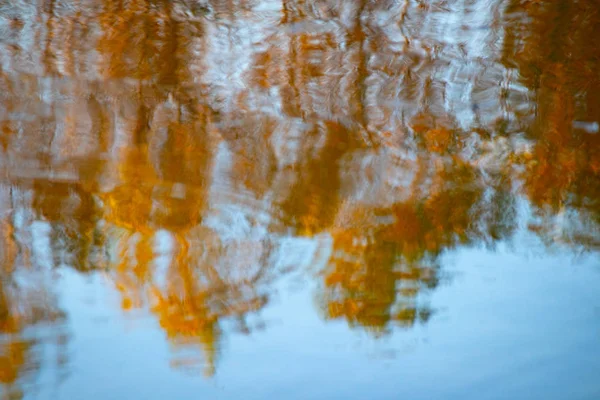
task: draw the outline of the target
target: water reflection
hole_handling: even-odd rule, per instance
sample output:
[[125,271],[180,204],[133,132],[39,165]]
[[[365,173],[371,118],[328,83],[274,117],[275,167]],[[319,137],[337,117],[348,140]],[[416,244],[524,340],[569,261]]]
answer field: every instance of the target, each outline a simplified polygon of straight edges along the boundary
[[[460,247],[495,245],[510,240],[523,225],[548,244],[593,251],[600,247],[600,137],[593,128],[600,120],[599,44],[588,39],[600,35],[600,16],[593,2],[549,1],[316,1],[218,2],[129,0],[20,2],[0,2],[1,229],[0,344],[1,381],[15,398],[23,397],[28,378],[41,364],[35,347],[51,343],[66,347],[66,317],[59,304],[54,272],[66,268],[93,274],[104,273],[120,296],[123,310],[149,309],[176,349],[200,349],[190,360],[189,351],[172,363],[185,368],[199,363],[208,375],[215,373],[222,337],[232,331],[248,333],[261,324],[254,319],[273,297],[275,282],[297,272],[307,280],[317,271],[317,311],[325,319],[338,319],[379,336],[432,318],[426,295],[440,283],[441,254]],[[24,334],[28,327],[45,323],[59,325],[53,340]],[[518,211],[520,203],[531,212]]]
[[[62,375],[67,362],[67,346],[68,332],[64,326],[66,316],[60,308],[52,282],[51,272],[34,255],[44,244],[38,242],[33,233],[20,223],[20,214],[13,212],[13,206],[19,201],[20,193],[3,185],[0,189],[0,201],[3,211],[0,222],[1,235],[0,258],[2,267],[0,269],[0,380],[8,398],[20,398],[23,394],[22,385],[34,381],[41,366],[56,368]],[[45,324],[53,327],[51,334],[46,334],[44,339],[31,335],[29,327],[35,326],[41,329]],[[49,365],[43,356],[42,349],[52,347],[56,352],[56,359]]]

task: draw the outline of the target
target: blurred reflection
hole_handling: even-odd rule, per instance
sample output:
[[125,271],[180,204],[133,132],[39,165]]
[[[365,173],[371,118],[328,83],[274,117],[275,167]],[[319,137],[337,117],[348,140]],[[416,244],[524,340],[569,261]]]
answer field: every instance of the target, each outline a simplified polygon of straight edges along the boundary
[[[68,267],[84,273],[106,272],[120,296],[124,313],[136,307],[152,312],[174,347],[174,366],[215,372],[222,339],[230,331],[248,333],[261,324],[256,317],[274,296],[274,283],[293,271],[318,270],[321,281],[316,292],[321,315],[379,335],[427,321],[435,311],[427,307],[426,294],[437,287],[443,267],[439,256],[461,246],[494,245],[511,240],[519,226],[526,225],[546,242],[593,250],[600,246],[600,137],[594,131],[600,117],[599,44],[588,39],[600,35],[600,15],[592,2],[507,0],[451,2],[332,1],[204,2],[178,0],[78,1],[49,0],[41,2],[0,2],[0,140],[1,198],[0,378],[12,397],[23,395],[23,384],[41,364],[35,352],[38,341],[22,334],[28,326],[65,319],[57,303],[51,271]],[[291,254],[290,240],[297,244],[299,254]]]
[[524,173],[524,189],[531,202],[539,209],[540,221],[531,227],[556,238],[598,248],[598,224],[600,216],[600,137],[593,128],[600,118],[600,79],[596,72],[600,64],[598,57],[600,44],[588,40],[600,34],[600,16],[596,5],[590,2],[545,1],[534,7],[518,0],[508,3],[506,19],[509,35],[503,54],[503,62],[519,71],[519,82],[530,90],[535,101],[521,105],[529,110],[525,132],[533,144]]
[[[56,349],[56,359],[53,363],[60,377],[67,361],[66,354],[67,334],[63,326],[66,315],[59,309],[58,300],[54,291],[52,273],[38,256],[43,249],[35,247],[33,236],[40,230],[22,222],[23,218],[31,222],[31,215],[26,215],[33,205],[28,204],[20,190],[0,185],[0,203],[3,211],[0,217],[0,257],[1,262],[0,275],[0,381],[3,386],[4,398],[19,399],[23,397],[26,389],[30,389],[35,383],[35,377],[43,365],[47,367],[49,361],[44,359],[44,349],[50,346]],[[46,335],[41,331],[32,331],[33,326],[43,330],[42,326],[51,326],[53,334]]]

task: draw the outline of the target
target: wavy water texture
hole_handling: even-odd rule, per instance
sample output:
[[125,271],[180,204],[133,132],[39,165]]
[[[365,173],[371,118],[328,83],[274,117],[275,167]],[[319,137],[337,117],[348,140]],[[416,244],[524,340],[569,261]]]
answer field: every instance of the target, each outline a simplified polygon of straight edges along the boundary
[[[546,252],[556,248],[594,254],[600,249],[600,134],[600,41],[600,9],[595,1],[563,0],[343,0],[200,1],[196,0],[0,0],[0,368],[0,379],[10,399],[25,397],[44,369],[68,370],[69,321],[56,281],[63,269],[105,278],[99,283],[117,291],[123,313],[147,310],[173,346],[173,366],[185,369],[200,366],[207,376],[215,373],[225,336],[264,328],[260,315],[287,276],[310,282],[315,311],[324,321],[342,321],[377,338],[436,318],[427,298],[446,278],[442,256],[456,249],[480,247],[490,249],[526,233],[542,240]],[[58,353],[56,363],[42,356],[42,348]]]

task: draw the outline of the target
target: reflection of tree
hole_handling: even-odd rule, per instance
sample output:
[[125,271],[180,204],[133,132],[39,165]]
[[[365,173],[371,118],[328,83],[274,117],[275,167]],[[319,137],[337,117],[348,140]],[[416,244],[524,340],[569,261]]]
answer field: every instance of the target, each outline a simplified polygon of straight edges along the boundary
[[[573,216],[581,221],[590,220],[600,223],[600,136],[578,127],[577,122],[590,123],[600,121],[600,79],[597,72],[600,65],[597,55],[600,51],[598,43],[588,38],[600,36],[600,15],[594,2],[542,1],[534,3],[515,0],[508,3],[507,30],[508,34],[503,57],[506,64],[518,69],[520,80],[534,93],[535,101],[531,105],[532,116],[527,134],[535,143],[527,164],[524,189],[533,204],[539,208],[544,220],[557,214],[573,214],[568,210],[577,210],[581,217]],[[570,239],[598,247],[598,242],[594,235],[586,237],[585,231],[598,232],[586,223],[582,233],[572,233],[576,236],[583,235],[579,240],[574,236]]]
[[32,343],[25,341],[21,341],[17,340],[0,343],[0,382],[5,388],[5,398],[10,399],[19,399],[23,398],[24,394],[22,390],[16,383],[29,369],[37,367],[32,359],[31,349]]
[[[441,254],[452,249],[483,243],[490,246],[511,237],[517,226],[515,191],[520,188],[540,215],[531,228],[552,243],[556,226],[571,220],[570,244],[597,246],[600,211],[600,139],[572,121],[600,121],[598,44],[588,39],[598,36],[599,15],[590,2],[508,0],[502,54],[474,53],[468,24],[443,26],[453,40],[440,37],[431,25],[444,20],[447,10],[436,2],[281,1],[281,10],[253,12],[256,2],[209,2],[206,7],[182,0],[107,0],[88,10],[82,2],[70,7],[48,0],[41,9],[44,23],[36,40],[40,71],[21,61],[18,48],[0,46],[3,57],[16,63],[0,71],[2,169],[10,171],[13,186],[25,189],[32,200],[21,207],[48,225],[53,267],[68,265],[80,271],[106,270],[120,293],[124,310],[149,306],[176,349],[202,348],[209,373],[213,373],[228,321],[235,321],[242,332],[250,330],[250,316],[267,305],[277,267],[273,252],[281,233],[305,239],[330,235],[333,243],[319,295],[324,314],[377,333],[427,320],[431,312],[421,297],[437,285]],[[34,356],[35,343],[20,335],[25,327],[53,314],[40,308],[37,291],[17,285],[13,275],[31,265],[32,236],[15,234],[14,220],[1,220],[3,266],[0,305],[3,331],[15,338],[0,348],[4,382],[17,382]],[[223,235],[226,207],[238,210],[230,231],[243,231],[255,223],[264,236],[239,239]],[[8,28],[11,40],[27,31],[18,20]],[[497,13],[489,40],[499,41]],[[513,140],[526,142],[526,151],[513,149]],[[225,52],[235,65],[219,65]],[[172,249],[161,254],[162,241],[170,242]]]
[[[221,332],[221,322],[225,319],[235,319],[243,330],[248,329],[245,320],[247,315],[260,310],[266,304],[267,296],[259,292],[267,279],[264,262],[258,259],[256,264],[243,260],[250,255],[244,253],[246,243],[231,243],[225,246],[208,230],[201,230],[192,233],[193,248],[185,238],[178,240],[178,248],[167,271],[166,283],[162,285],[154,284],[153,289],[154,304],[153,308],[168,336],[176,345],[185,347],[200,345],[204,350],[207,374],[213,374]],[[268,252],[261,257],[268,256]]]
[[[52,337],[39,338],[24,331],[38,324],[48,324],[60,326],[64,321],[65,316],[58,307],[57,300],[52,290],[52,283],[44,266],[30,263],[30,258],[24,254],[23,243],[18,243],[15,239],[16,235],[13,213],[5,213],[0,221],[0,383],[3,387],[6,398],[19,399],[23,397],[25,386],[31,384],[42,363],[41,349]],[[65,335],[59,327],[56,337],[58,350],[57,368],[62,368],[65,361]],[[1,185],[0,190],[1,203],[4,210],[9,210],[18,205],[11,198],[13,194]]]
[[[173,11],[173,2],[164,0],[151,1],[145,0],[137,0],[126,2],[110,0],[104,2],[102,11],[98,17],[104,33],[98,43],[99,51],[108,59],[105,68],[106,74],[113,78],[136,78],[145,83],[154,83],[171,87],[181,82],[181,74],[187,70],[181,66],[182,58],[186,56],[184,29],[184,24],[175,17]],[[189,30],[195,28],[199,25],[192,21],[186,21]]]
[[97,223],[99,219],[99,209],[92,195],[78,184],[71,184],[58,182],[38,181],[33,184],[34,199],[32,205],[37,217],[46,221],[50,224],[52,231],[50,236],[51,246],[54,252],[54,265],[66,264],[75,268],[80,271],[86,271],[96,266],[93,259],[102,246],[102,238],[97,229]]
[[[247,322],[247,316],[260,310],[267,302],[267,285],[272,278],[267,269],[271,246],[264,243],[229,242],[223,244],[213,231],[198,226],[187,232],[170,235],[174,248],[170,253],[168,265],[164,265],[155,259],[154,237],[138,233],[121,237],[121,252],[118,256],[119,264],[114,267],[113,276],[122,295],[123,308],[141,307],[150,304],[152,312],[156,315],[169,340],[180,353],[200,347],[204,355],[205,373],[213,375],[218,353],[223,321],[234,321],[242,332],[248,332],[250,328]],[[190,358],[179,359],[174,362],[176,366],[193,367],[198,363],[197,356],[193,353]]]
[[[341,201],[340,164],[343,156],[357,147],[357,140],[354,133],[341,124],[330,122],[325,122],[320,126],[314,127],[312,131],[308,132],[302,153],[307,155],[296,166],[298,173],[297,181],[291,186],[288,197],[282,202],[281,207],[285,224],[297,234],[301,235],[318,233],[329,229],[334,219]],[[325,142],[315,150],[310,148],[321,141]]]
[[[144,43],[161,48],[155,55],[151,47],[152,57],[145,57],[142,49],[134,50],[133,60],[150,64],[138,70],[122,71],[128,64],[119,51],[112,53],[113,35],[126,34],[119,29],[112,31],[101,44],[116,67],[107,69],[108,73],[119,70],[123,77],[144,73],[143,82],[150,82],[157,77],[157,85],[142,83],[135,99],[137,111],[136,120],[129,122],[132,140],[119,162],[115,185],[100,195],[104,202],[107,221],[115,226],[115,233],[125,229],[119,241],[118,265],[114,268],[114,276],[123,298],[123,308],[144,306],[144,299],[150,297],[151,308],[171,342],[179,349],[200,347],[205,355],[206,373],[213,374],[216,360],[223,318],[243,320],[245,315],[262,307],[266,300],[263,296],[253,295],[256,276],[237,279],[230,274],[243,274],[241,265],[220,266],[227,257],[225,252],[232,247],[220,247],[213,234],[201,227],[205,210],[213,156],[209,131],[214,114],[190,88],[188,66],[177,57],[190,57],[186,52],[186,37],[179,37],[183,27],[173,20],[168,2],[158,2],[156,6],[163,11],[155,14],[135,13],[130,17],[132,22],[141,24],[137,33],[145,35]],[[158,230],[166,230],[176,245],[166,269],[155,262],[155,242]],[[225,127],[224,136],[240,156],[253,148],[236,148],[235,129]],[[153,30],[154,22],[164,23],[169,29],[159,32]],[[175,364],[185,366],[194,360],[179,360]],[[170,20],[161,21],[165,14]]]
[[[15,281],[3,275],[0,290],[0,383],[3,387],[8,398],[23,398],[23,387],[31,384],[41,366],[42,361],[41,347],[46,345],[53,338],[32,338],[25,334],[25,330],[39,324],[63,324],[64,315],[57,308],[56,299],[40,287],[35,289],[18,287]],[[66,360],[65,355],[66,336],[59,328],[55,344],[59,351],[56,368],[61,369]]]
[[[327,318],[344,318],[352,325],[358,325],[375,332],[384,332],[391,321],[404,325],[412,325],[420,312],[421,318],[427,319],[428,311],[424,309],[417,311],[414,296],[419,292],[421,284],[426,283],[436,275],[434,269],[403,261],[395,243],[386,241],[379,235],[365,237],[360,235],[352,236],[346,232],[334,237],[335,254],[330,261],[330,268],[325,277],[325,291],[324,298]],[[402,288],[397,287],[401,282]]]
[[[376,332],[385,331],[391,321],[408,327],[418,319],[427,320],[431,311],[415,302],[422,288],[434,288],[437,280],[437,258],[443,251],[470,244],[485,237],[488,233],[473,221],[481,221],[481,210],[484,206],[481,184],[474,170],[459,160],[445,166],[440,165],[422,174],[429,175],[430,187],[422,194],[416,189],[407,201],[397,203],[388,209],[357,211],[346,218],[360,228],[347,228],[334,235],[334,251],[325,279],[325,305],[328,317],[333,318],[345,317],[351,325],[358,324]],[[373,224],[374,220],[384,217],[394,222],[383,225]],[[370,222],[363,228],[360,221],[370,214]]]
[[[218,336],[213,314],[207,313],[202,303],[202,293],[197,294],[196,286],[203,277],[194,275],[193,262],[184,251],[174,259],[166,280],[176,288],[164,295],[157,289],[154,244],[155,234],[161,229],[171,231],[185,243],[185,233],[200,223],[205,206],[207,175],[210,171],[209,154],[204,141],[203,126],[197,119],[203,115],[195,113],[187,119],[166,123],[166,138],[164,146],[157,153],[158,163],[152,166],[147,144],[141,143],[126,154],[118,169],[117,184],[109,191],[100,195],[104,202],[107,222],[116,227],[108,229],[119,236],[117,262],[113,270],[118,289],[122,294],[122,304],[124,309],[143,306],[148,290],[152,289],[156,303],[153,309],[157,314],[161,324],[171,340],[177,341],[181,336],[199,341],[207,351],[207,363],[212,364],[215,358],[210,349],[214,347]],[[146,141],[153,142],[157,130],[148,130],[144,135]],[[183,296],[179,304],[176,296],[177,292]]]

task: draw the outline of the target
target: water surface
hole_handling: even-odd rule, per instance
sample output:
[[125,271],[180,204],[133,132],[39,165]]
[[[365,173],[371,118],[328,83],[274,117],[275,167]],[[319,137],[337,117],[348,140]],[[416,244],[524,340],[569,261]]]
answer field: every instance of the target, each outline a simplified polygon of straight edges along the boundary
[[228,0],[0,0],[0,386],[6,399],[401,399],[600,399],[600,72],[600,5],[594,0],[378,0]]

